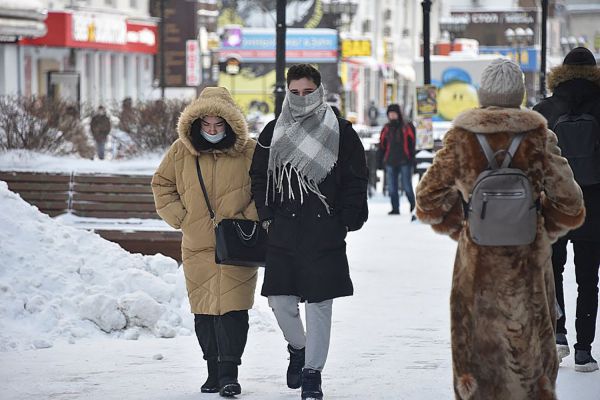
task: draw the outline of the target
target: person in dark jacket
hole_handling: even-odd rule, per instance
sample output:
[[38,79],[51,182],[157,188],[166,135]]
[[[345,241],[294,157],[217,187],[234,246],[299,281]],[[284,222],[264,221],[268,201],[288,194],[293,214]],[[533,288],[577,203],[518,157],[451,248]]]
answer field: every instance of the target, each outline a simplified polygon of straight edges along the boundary
[[[591,353],[591,345],[594,339],[598,306],[598,291],[600,256],[600,184],[586,185],[581,184],[586,210],[586,216],[584,225],[568,234],[556,242],[553,246],[552,262],[554,271],[557,300],[564,313],[558,321],[556,332],[557,347],[561,360],[570,353],[566,335],[564,305],[563,280],[562,276],[567,258],[567,244],[570,240],[573,245],[576,280],[578,284],[578,293],[575,326],[576,330],[575,359],[575,371],[587,372],[598,370],[598,365]],[[553,94],[533,107],[547,119],[549,128],[553,129],[561,116],[570,112],[576,114],[587,113],[593,116],[600,124],[600,70],[592,53],[587,48],[577,47],[567,54],[562,65],[552,69],[548,77],[548,85]],[[600,131],[598,137],[600,141]]]
[[90,128],[93,137],[96,143],[97,153],[99,159],[103,160],[105,156],[105,147],[107,138],[111,130],[111,122],[103,106],[99,106],[96,113],[92,116],[90,124]]
[[[309,64],[291,66],[287,75],[287,92],[279,118],[269,123],[260,134],[251,168],[252,192],[263,227],[268,230],[268,246],[262,295],[266,296],[287,342],[290,360],[287,372],[287,383],[290,388],[302,388],[302,398],[322,398],[321,375],[327,356],[330,338],[333,298],[353,295],[353,286],[350,278],[345,239],[348,231],[359,230],[368,217],[367,192],[368,174],[364,149],[358,136],[348,121],[337,117],[324,100],[320,73]],[[307,329],[305,333],[297,304],[306,301]]]
[[[383,154],[383,160],[386,170],[386,176],[392,209],[389,213],[391,215],[396,215],[400,214],[399,207],[399,175],[401,180],[401,187],[409,200],[411,215],[415,207],[415,197],[412,185],[412,177],[414,168],[415,152],[415,127],[410,123],[406,123],[402,117],[402,113],[398,104],[390,104],[387,109],[387,116],[389,121],[383,128],[380,135],[380,150]],[[412,215],[412,221],[416,217]]]

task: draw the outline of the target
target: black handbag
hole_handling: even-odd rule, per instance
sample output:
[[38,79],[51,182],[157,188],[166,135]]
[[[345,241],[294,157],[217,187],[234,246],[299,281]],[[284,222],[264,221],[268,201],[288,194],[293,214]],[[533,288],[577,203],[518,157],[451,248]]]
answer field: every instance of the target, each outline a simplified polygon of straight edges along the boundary
[[265,266],[267,242],[267,233],[258,221],[239,219],[223,219],[218,224],[216,223],[215,214],[211,206],[201,171],[198,157],[196,157],[196,166],[198,177],[209,213],[215,230],[215,263],[220,264],[248,267],[260,267]]

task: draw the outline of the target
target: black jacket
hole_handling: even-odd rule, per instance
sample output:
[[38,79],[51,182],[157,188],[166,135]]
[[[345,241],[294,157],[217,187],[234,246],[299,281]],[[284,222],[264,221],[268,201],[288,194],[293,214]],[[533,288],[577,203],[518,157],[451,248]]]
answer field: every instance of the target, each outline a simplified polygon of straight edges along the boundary
[[[570,111],[581,112],[582,108],[587,112],[591,114],[600,122],[600,68],[563,65],[553,69],[548,76],[548,87],[553,91],[553,95],[543,100],[535,106],[534,110],[542,114],[548,121],[548,128],[552,129],[560,116]],[[586,211],[586,219],[583,226],[569,233],[566,237],[572,240],[579,240],[600,242],[600,184],[589,186],[582,186]]]
[[309,302],[317,302],[353,294],[353,288],[349,273],[345,239],[347,232],[360,229],[368,217],[367,198],[368,174],[364,149],[358,136],[349,122],[339,118],[340,138],[338,162],[319,187],[332,209],[331,214],[327,213],[324,204],[313,194],[304,194],[304,200],[301,205],[296,182],[292,182],[295,200],[289,198],[288,193],[284,193],[283,200],[278,192],[273,201],[272,190],[267,203],[266,198],[269,151],[261,146],[270,147],[275,121],[270,121],[260,135],[251,166],[252,191],[260,220],[270,219],[268,251],[262,295],[266,296],[273,295],[296,295]]

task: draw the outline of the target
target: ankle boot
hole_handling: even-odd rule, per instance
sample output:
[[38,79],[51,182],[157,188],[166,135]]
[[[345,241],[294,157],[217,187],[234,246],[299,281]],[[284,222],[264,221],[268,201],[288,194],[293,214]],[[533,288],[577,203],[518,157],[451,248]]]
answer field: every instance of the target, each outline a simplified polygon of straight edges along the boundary
[[220,388],[218,380],[218,363],[216,359],[212,360],[207,360],[208,377],[205,383],[201,387],[201,393],[218,393]]
[[304,368],[302,375],[302,387],[301,396],[302,400],[308,399],[315,400],[323,400],[323,394],[321,386],[321,372],[317,370],[308,369]]
[[287,371],[287,386],[292,389],[300,388],[302,380],[302,370],[304,366],[305,362],[305,348],[299,349],[295,349],[288,344],[287,349],[290,355],[289,360],[289,365]]
[[236,363],[232,362],[219,362],[218,366],[219,384],[220,388],[219,392],[220,396],[225,397],[232,397],[241,393],[241,387],[237,380],[238,376],[238,367]]

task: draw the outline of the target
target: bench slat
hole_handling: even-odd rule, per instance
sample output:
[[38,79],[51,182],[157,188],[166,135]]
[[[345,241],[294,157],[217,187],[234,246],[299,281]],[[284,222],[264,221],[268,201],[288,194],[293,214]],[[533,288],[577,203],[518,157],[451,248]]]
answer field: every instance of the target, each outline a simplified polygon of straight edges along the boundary
[[20,193],[24,191],[35,191],[58,192],[68,192],[69,188],[68,183],[47,183],[25,182],[20,182],[14,181],[12,182],[7,182],[9,190]]
[[73,189],[75,192],[96,193],[119,193],[152,194],[152,190],[150,186],[134,185],[124,185],[102,184],[76,183]]
[[182,261],[181,242],[181,232],[139,232],[141,231],[134,232],[107,230],[95,230],[99,235],[106,239],[117,243],[126,250],[132,253],[140,253],[150,255],[159,253],[172,258],[180,262]]
[[50,210],[54,210],[66,212],[68,208],[68,203],[65,201],[52,201],[34,200],[30,200],[29,203],[37,207],[41,212],[45,213]]
[[101,218],[128,219],[126,218],[152,219],[161,219],[156,212],[135,212],[113,211],[98,211],[78,210],[74,210],[73,214],[80,217]]
[[59,201],[63,201],[67,203],[69,197],[68,193],[64,192],[45,192],[41,191],[37,192],[21,191],[19,193],[22,198],[28,202],[36,200],[46,200]]
[[133,207],[128,203],[110,203],[90,202],[72,201],[72,209],[75,211],[83,210],[81,211],[113,211],[136,212],[155,212],[155,208],[154,204],[145,203],[141,204],[137,204]]
[[[131,194],[127,193],[119,194],[109,194],[87,193],[74,193],[73,198],[74,201],[87,201],[105,203],[111,203],[115,202],[124,203],[143,203],[154,204],[154,198],[152,194]],[[132,207],[131,204],[127,206]]]
[[141,185],[145,185],[150,186],[152,177],[143,175],[78,175],[74,175],[73,179],[75,183],[85,183],[106,184],[110,184]]
[[41,173],[24,172],[8,171],[0,171],[0,180],[11,182],[45,182],[68,183],[70,180],[70,174],[63,174]]

